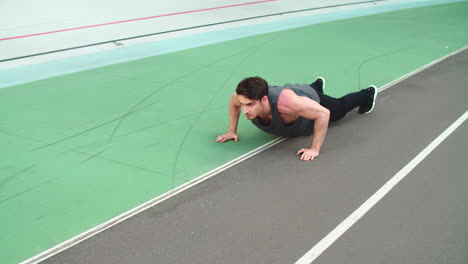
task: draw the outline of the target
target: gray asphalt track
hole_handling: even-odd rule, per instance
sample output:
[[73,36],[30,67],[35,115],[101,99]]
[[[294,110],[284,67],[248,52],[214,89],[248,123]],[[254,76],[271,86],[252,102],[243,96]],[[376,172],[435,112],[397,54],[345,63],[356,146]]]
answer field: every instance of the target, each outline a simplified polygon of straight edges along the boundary
[[[137,215],[83,242],[48,259],[42,263],[266,263],[293,263],[303,255],[365,201],[467,110],[468,86],[468,52],[466,50],[393,86],[379,94],[376,108],[371,115],[352,114],[331,126],[320,156],[313,162],[301,162],[294,152],[310,143],[310,138],[289,139],[144,212]],[[468,198],[467,157],[468,125],[464,123],[371,210],[317,259],[315,263],[357,263],[361,264],[394,263],[468,263]]]
[[345,263],[410,263],[414,264],[439,263],[468,263],[468,210],[466,204],[468,200],[466,168],[468,164],[467,152],[468,140],[468,124],[465,122],[413,171],[385,198],[350,230],[341,237],[333,246],[314,262],[318,264]]

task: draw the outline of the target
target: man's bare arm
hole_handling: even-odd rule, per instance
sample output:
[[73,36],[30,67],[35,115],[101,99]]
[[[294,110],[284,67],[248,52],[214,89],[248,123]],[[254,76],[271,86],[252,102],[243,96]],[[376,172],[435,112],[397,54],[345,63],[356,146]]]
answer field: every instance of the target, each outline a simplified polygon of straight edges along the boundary
[[314,132],[311,143],[310,148],[305,148],[301,149],[296,153],[301,156],[301,160],[306,160],[304,161],[312,160],[319,155],[321,147],[324,141],[328,127],[329,119],[330,115],[329,110],[322,106],[318,103],[309,98],[301,96],[297,96],[293,91],[287,89],[284,99],[283,103],[289,107],[284,108],[292,114],[297,114],[302,117],[307,119],[314,120]]
[[240,116],[241,106],[238,100],[237,95],[236,93],[233,93],[230,100],[229,107],[229,123],[228,132],[224,134],[217,137],[216,142],[223,142],[231,140],[236,140],[234,141],[238,142],[238,140],[237,130],[239,118]]
[[[324,141],[325,137],[328,127],[329,119],[330,115],[329,110],[322,106],[318,103],[312,100],[307,100],[306,105],[303,109],[299,116],[309,119],[314,120],[314,134],[312,142],[310,148],[315,149],[319,151]],[[301,97],[305,99],[309,98]]]

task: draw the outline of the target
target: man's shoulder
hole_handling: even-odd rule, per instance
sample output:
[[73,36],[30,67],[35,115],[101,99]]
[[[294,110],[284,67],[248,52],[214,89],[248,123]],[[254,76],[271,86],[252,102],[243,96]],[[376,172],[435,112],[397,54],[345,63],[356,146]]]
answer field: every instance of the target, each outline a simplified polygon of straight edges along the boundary
[[291,89],[287,88],[284,88],[280,93],[279,97],[282,98],[282,97],[287,98],[292,98],[297,96],[295,92]]
[[281,113],[289,114],[294,113],[296,113],[299,105],[298,97],[294,91],[290,89],[284,89],[280,94],[278,100],[278,111]]

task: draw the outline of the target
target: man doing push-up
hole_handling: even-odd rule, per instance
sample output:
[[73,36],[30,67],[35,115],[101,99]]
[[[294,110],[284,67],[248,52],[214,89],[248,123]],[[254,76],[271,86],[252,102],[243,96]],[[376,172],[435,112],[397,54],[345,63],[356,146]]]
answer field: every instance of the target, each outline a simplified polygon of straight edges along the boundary
[[324,141],[329,122],[340,120],[350,111],[357,107],[360,114],[369,114],[374,108],[377,91],[376,86],[371,86],[358,92],[351,93],[339,98],[334,98],[324,94],[325,80],[321,77],[317,78],[311,85],[286,84],[282,87],[268,85],[267,81],[259,77],[250,77],[242,80],[231,97],[229,108],[229,114],[230,118],[228,132],[217,137],[216,142],[224,142],[230,140],[238,141],[237,129],[241,107],[247,119],[264,132],[280,136],[292,137],[313,135],[311,144],[309,148],[301,148],[296,155],[301,155],[300,159],[306,161],[312,160],[319,155],[321,147]]

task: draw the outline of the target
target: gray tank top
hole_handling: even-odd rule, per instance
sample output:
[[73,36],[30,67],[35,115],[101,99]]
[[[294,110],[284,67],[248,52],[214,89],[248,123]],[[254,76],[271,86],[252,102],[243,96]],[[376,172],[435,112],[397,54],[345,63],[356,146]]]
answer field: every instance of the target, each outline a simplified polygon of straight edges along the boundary
[[304,96],[309,98],[317,102],[321,102],[317,93],[312,87],[307,84],[302,85],[298,84],[292,84],[286,83],[283,87],[275,86],[269,86],[268,98],[270,103],[272,115],[271,125],[264,125],[259,122],[258,118],[253,119],[252,122],[253,124],[265,132],[271,134],[288,137],[305,136],[311,135],[313,133],[314,121],[301,117],[300,117],[292,123],[287,125],[283,124],[279,114],[277,104],[280,93],[285,89],[290,89],[300,96]]

